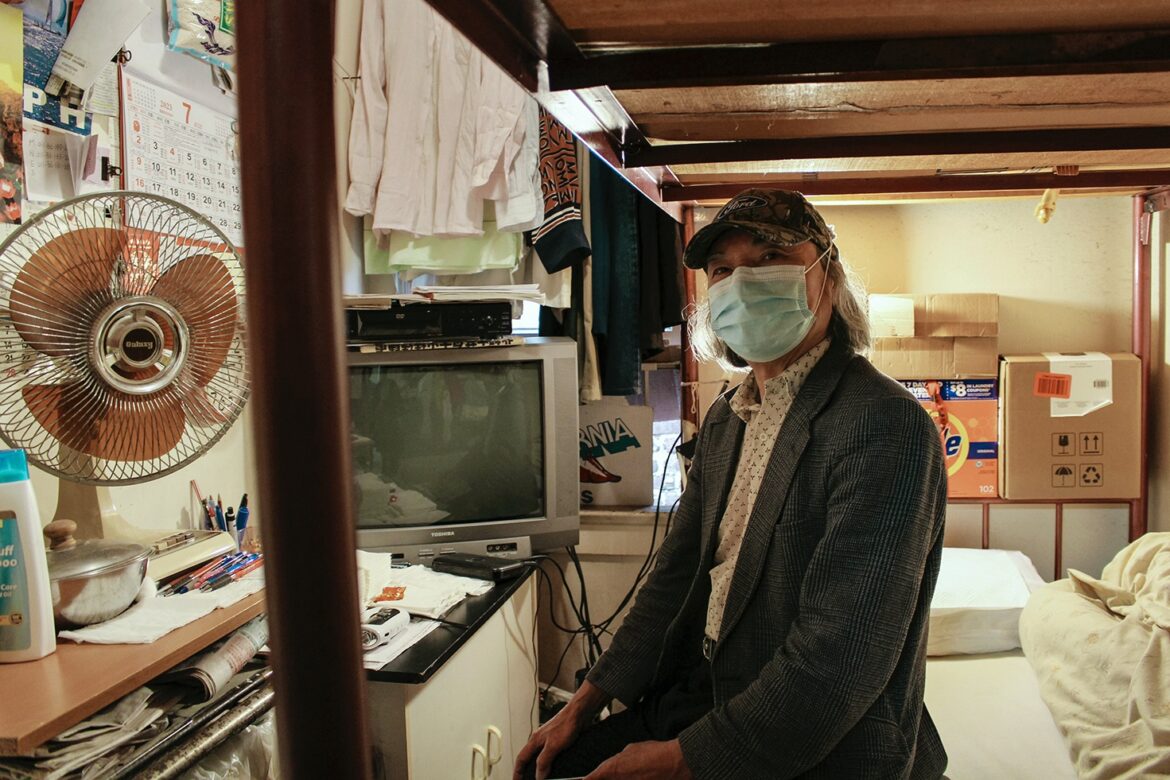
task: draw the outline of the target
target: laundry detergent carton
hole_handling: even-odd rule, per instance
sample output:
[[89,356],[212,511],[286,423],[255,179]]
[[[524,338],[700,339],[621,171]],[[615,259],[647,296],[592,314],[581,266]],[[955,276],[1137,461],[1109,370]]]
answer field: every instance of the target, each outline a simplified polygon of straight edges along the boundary
[[995,498],[998,494],[998,459],[999,453],[998,430],[999,397],[997,380],[992,379],[932,380],[902,382],[930,414],[939,432],[947,469],[949,498]]

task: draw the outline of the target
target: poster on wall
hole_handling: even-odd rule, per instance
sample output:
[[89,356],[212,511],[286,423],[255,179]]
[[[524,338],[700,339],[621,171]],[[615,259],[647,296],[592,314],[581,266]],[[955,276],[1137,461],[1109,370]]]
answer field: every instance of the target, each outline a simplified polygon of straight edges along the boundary
[[47,92],[46,88],[52,69],[65,42],[70,27],[82,5],[82,0],[25,0],[17,6],[23,10],[24,54],[24,116],[49,127],[87,136],[92,130],[92,117],[78,105],[73,105]]
[[23,181],[22,96],[23,86],[23,61],[22,56],[23,18],[20,8],[0,4],[0,224],[18,224],[21,220],[21,202],[24,188]]
[[234,119],[124,71],[122,75],[122,113],[124,156],[124,183],[128,189],[165,196],[181,203],[208,218],[221,229],[237,248],[243,244],[240,175],[235,149]]

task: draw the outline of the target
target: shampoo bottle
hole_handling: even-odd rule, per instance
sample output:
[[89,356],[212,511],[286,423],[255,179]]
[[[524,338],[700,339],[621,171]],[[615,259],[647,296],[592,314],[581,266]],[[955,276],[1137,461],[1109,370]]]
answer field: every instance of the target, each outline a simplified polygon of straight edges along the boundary
[[0,662],[14,662],[35,660],[54,652],[56,646],[52,602],[47,562],[38,511],[31,484],[24,450],[0,450]]

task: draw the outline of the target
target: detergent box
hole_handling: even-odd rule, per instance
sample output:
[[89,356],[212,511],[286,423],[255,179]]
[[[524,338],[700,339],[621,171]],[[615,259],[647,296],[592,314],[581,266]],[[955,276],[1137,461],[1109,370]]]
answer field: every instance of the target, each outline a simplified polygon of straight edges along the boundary
[[998,496],[998,468],[999,450],[998,431],[999,397],[997,380],[991,379],[902,381],[930,414],[939,432],[947,469],[949,498],[993,498]]
[[580,502],[582,506],[622,506],[645,507],[653,502],[652,454],[653,450],[653,409],[649,406],[628,404],[621,398],[606,398],[599,402],[587,403],[579,407],[580,476]]

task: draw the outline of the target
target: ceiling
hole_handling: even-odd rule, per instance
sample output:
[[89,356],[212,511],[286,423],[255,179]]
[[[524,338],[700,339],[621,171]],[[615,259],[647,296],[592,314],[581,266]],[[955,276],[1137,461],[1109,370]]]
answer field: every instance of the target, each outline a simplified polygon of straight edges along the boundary
[[1160,0],[1091,3],[1084,0],[966,0],[956,4],[927,0],[758,0],[752,3],[687,0],[430,0],[431,4],[537,96],[547,108],[640,188],[663,203],[719,202],[750,183],[791,184],[812,195],[895,197],[1064,190],[1133,192],[1170,185],[1170,3]]

